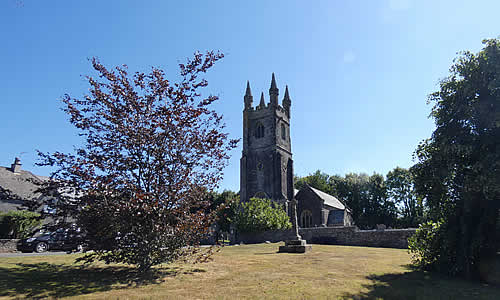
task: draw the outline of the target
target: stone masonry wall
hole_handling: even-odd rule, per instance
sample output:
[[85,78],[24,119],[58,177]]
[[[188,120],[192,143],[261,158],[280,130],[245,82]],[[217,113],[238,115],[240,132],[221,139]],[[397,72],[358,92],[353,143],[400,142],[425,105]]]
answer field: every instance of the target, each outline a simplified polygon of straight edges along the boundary
[[242,243],[249,244],[262,243],[266,241],[274,242],[278,242],[286,240],[291,239],[292,235],[292,230],[275,230],[273,231],[269,231],[258,233],[236,233],[236,243]]
[[[406,229],[365,230],[359,230],[355,227],[318,227],[316,228],[303,228],[298,230],[300,234],[308,243],[315,244],[347,245],[356,246],[384,247],[391,248],[399,248],[404,249],[408,247],[408,238],[414,234],[416,229],[412,228]],[[240,233],[236,238],[237,243],[259,243],[267,241],[274,242],[284,241],[291,236],[291,231],[269,231],[261,233]]]

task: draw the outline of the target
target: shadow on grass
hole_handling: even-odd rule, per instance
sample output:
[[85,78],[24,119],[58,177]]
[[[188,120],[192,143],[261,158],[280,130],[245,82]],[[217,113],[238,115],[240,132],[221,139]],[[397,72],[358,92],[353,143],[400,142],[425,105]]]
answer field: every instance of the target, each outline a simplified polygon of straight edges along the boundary
[[156,268],[148,274],[140,275],[134,268],[125,266],[110,266],[104,267],[82,266],[60,265],[47,263],[29,264],[17,263],[16,267],[8,268],[0,268],[0,296],[12,296],[31,298],[35,299],[40,298],[53,297],[57,298],[105,291],[133,286],[157,283],[161,282],[165,276],[174,276],[182,271],[176,268]]
[[357,294],[344,294],[342,299],[404,299],[416,300],[423,299],[500,299],[500,289],[494,286],[448,277],[435,273],[416,270],[407,265],[408,272],[396,274],[370,275],[366,277],[372,282],[362,286],[368,291]]
[[274,252],[259,252],[253,254],[255,255],[270,255],[277,254],[280,252],[276,251]]

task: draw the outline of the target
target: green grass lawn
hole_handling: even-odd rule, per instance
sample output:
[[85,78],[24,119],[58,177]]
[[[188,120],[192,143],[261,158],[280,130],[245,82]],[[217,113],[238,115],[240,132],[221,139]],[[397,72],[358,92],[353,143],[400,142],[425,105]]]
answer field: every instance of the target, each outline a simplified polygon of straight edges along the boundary
[[68,297],[82,299],[166,299],[190,298],[229,299],[242,298],[259,299],[263,298],[306,299],[500,299],[500,288],[477,283],[443,277],[439,275],[411,270],[408,266],[410,258],[406,250],[379,248],[314,245],[312,252],[305,254],[293,254],[277,253],[279,243],[225,247],[213,257],[213,261],[197,265],[183,264],[166,265],[156,268],[156,275],[139,279],[133,269],[123,265],[110,265],[96,264],[91,267],[84,267],[73,263],[75,255],[4,258],[0,259],[0,298],[57,298]]

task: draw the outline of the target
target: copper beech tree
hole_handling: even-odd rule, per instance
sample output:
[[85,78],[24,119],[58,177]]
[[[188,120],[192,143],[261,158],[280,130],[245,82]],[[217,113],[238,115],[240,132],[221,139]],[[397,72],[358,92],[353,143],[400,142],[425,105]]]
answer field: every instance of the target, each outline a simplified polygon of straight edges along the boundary
[[217,96],[202,97],[199,90],[207,85],[207,81],[199,77],[224,55],[215,51],[203,54],[197,53],[184,64],[180,64],[180,80],[176,84],[167,79],[164,72],[157,68],[152,68],[151,72],[129,74],[126,66],[108,69],[95,58],[90,61],[100,77],[86,77],[90,85],[90,93],[81,100],[64,95],[64,111],[69,115],[71,123],[78,128],[85,141],[74,153],[40,153],[42,165],[56,166],[48,190],[67,191],[60,194],[56,207],[56,215],[60,217],[73,217],[86,232],[87,242],[86,248],[93,251],[86,253],[82,260],[88,262],[96,260],[134,264],[142,271],[149,270],[154,265],[188,257],[201,258],[198,248],[194,247],[206,233],[213,218],[204,196],[206,192],[217,187],[228,160],[228,152],[236,146],[237,140],[229,139],[221,115],[211,108],[211,104],[218,100]]

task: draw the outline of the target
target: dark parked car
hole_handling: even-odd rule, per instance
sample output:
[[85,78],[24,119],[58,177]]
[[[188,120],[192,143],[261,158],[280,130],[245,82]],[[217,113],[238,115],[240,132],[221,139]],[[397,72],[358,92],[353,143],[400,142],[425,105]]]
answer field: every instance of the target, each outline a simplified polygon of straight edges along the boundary
[[17,250],[24,252],[32,252],[34,251],[39,253],[51,250],[75,251],[81,251],[84,240],[82,233],[77,229],[59,229],[54,232],[47,232],[39,233],[30,238],[20,240],[17,245]]

